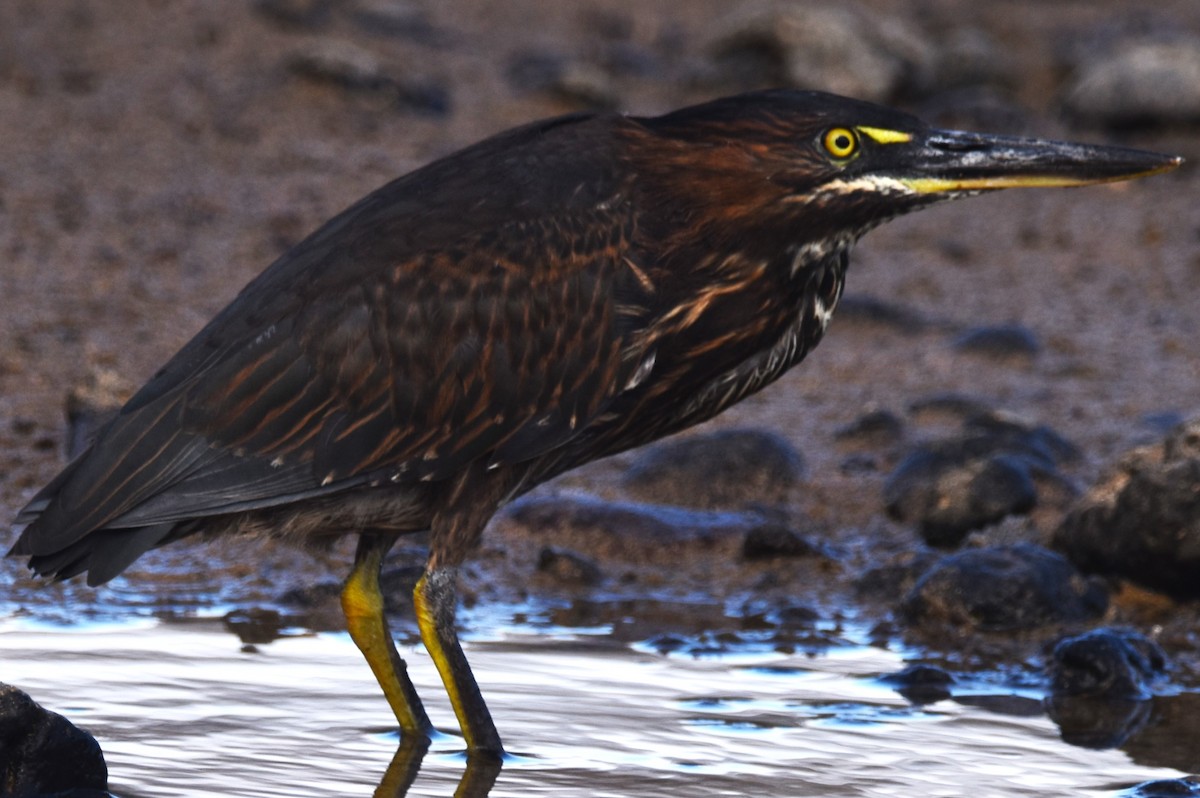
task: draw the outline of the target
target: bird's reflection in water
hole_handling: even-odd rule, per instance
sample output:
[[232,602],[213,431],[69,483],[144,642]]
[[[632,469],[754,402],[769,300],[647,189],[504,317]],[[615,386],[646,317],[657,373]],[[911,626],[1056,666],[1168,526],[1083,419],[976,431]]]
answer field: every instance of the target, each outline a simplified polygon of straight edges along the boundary
[[[374,793],[374,798],[404,798],[415,781],[430,745],[428,738],[404,738],[397,749]],[[503,766],[503,760],[490,755],[468,755],[464,772],[454,793],[454,798],[485,798],[491,791]]]

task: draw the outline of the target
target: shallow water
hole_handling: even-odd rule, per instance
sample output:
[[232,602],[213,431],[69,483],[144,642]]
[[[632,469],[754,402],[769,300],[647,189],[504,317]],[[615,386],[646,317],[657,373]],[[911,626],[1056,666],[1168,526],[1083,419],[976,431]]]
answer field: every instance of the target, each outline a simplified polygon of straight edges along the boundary
[[[468,654],[511,753],[490,795],[497,796],[937,796],[1116,795],[1138,781],[1179,777],[1178,771],[1140,766],[1122,752],[1079,749],[1061,741],[1055,725],[1039,710],[1038,695],[984,685],[955,687],[956,699],[916,707],[874,677],[903,668],[902,653],[854,644],[796,656],[763,653],[711,657],[667,656],[561,630],[536,633],[514,626],[494,639],[468,641]],[[181,624],[156,621],[66,628],[13,619],[0,627],[0,680],[19,686],[44,705],[94,733],[107,754],[112,790],[117,796],[367,796],[375,790],[397,746],[388,708],[347,635],[297,633],[248,650],[216,620]],[[461,739],[447,732],[434,741],[408,796],[451,796],[464,770]],[[449,732],[456,728],[431,663],[420,649],[401,649],[436,726]]]

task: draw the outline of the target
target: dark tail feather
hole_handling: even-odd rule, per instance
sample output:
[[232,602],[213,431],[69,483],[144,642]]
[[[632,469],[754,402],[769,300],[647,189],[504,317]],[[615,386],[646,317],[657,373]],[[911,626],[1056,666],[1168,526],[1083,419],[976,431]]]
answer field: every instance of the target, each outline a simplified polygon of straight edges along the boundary
[[[98,530],[56,552],[32,556],[28,565],[37,575],[63,580],[87,571],[87,584],[92,587],[111,580],[145,552],[178,538],[172,535],[177,525],[172,522],[152,526],[130,529]],[[8,555],[28,555],[27,535],[23,534]]]

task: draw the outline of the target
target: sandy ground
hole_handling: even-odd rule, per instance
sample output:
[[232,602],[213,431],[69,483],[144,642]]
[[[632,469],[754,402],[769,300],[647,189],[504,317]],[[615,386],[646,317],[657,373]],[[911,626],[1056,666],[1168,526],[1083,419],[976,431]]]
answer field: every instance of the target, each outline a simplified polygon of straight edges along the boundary
[[[257,9],[321,4],[130,0],[120,5],[82,0],[8,0],[0,5],[0,518],[8,518],[63,465],[65,397],[72,388],[98,380],[117,394],[137,386],[276,256],[341,208],[388,179],[502,128],[579,107],[567,98],[514,86],[507,69],[522,52],[596,56],[615,40],[650,66],[612,79],[620,109],[651,114],[714,95],[714,89],[686,79],[728,4],[722,0],[590,0],[586,3],[468,0],[424,4],[347,3],[318,29],[283,24]],[[1085,486],[1120,452],[1160,435],[1155,416],[1196,414],[1200,362],[1193,348],[1200,326],[1200,215],[1196,168],[1135,184],[1067,191],[1012,192],[942,207],[893,223],[864,240],[852,261],[847,296],[880,298],[932,323],[915,332],[854,319],[835,319],[828,338],[808,361],[774,386],[714,421],[714,426],[763,426],[782,433],[806,454],[809,475],[792,508],[808,527],[842,544],[868,537],[893,550],[917,545],[913,530],[884,520],[880,490],[889,462],[874,471],[848,470],[833,432],[873,407],[904,414],[913,400],[955,391],[1059,430],[1085,454],[1069,473]],[[985,31],[1006,63],[1000,96],[1025,119],[1028,133],[1114,141],[1112,132],[1071,125],[1059,112],[1072,44],[1131,25],[1200,35],[1200,4],[1177,0],[1145,13],[1124,0],[1084,3],[879,2],[861,5],[909,20],[937,47],[961,31]],[[442,87],[451,103],[445,114],[397,110],[378,95],[303,78],[288,65],[332,41],[369,55],[406,80]],[[1001,361],[955,351],[949,342],[962,328],[1003,322],[1025,325],[1042,345],[1036,356]],[[224,570],[242,601],[274,594],[302,555],[275,552],[258,566],[244,565],[236,548]],[[1114,140],[1200,159],[1194,128],[1127,131]],[[194,571],[188,579],[164,578],[177,601],[193,585],[200,603],[214,580],[199,572],[214,550],[192,548],[170,556]],[[399,6],[423,12],[417,32],[389,32],[344,10]],[[32,602],[55,604],[81,592],[73,586],[35,594],[15,561],[0,568],[0,582]],[[618,464],[602,463],[566,478],[564,485],[610,495]],[[338,573],[336,557],[291,579],[303,581]],[[944,96],[898,98],[916,108],[947,107]],[[0,521],[0,546],[15,539]],[[937,433],[917,425],[910,438]]]

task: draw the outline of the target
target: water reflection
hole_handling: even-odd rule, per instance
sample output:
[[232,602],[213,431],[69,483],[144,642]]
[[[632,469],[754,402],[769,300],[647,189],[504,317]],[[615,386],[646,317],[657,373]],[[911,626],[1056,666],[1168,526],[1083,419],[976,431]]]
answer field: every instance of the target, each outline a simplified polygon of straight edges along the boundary
[[[374,794],[374,798],[406,798],[419,773],[421,765],[430,746],[430,741],[425,739],[402,740]],[[486,798],[492,790],[503,765],[502,761],[489,756],[469,756],[461,779],[454,793],[454,798]]]
[[[467,762],[448,702],[428,707],[435,724],[445,730],[424,750],[401,750],[387,706],[347,635],[300,633],[283,622],[276,642],[245,645],[214,621],[55,629],[18,624],[0,625],[0,679],[19,686],[44,705],[94,733],[106,752],[114,793],[124,798],[168,796],[409,796],[555,796],[559,798],[762,795],[962,796],[964,783],[978,796],[1111,795],[1140,781],[1177,778],[1178,771],[1148,766],[1154,752],[1096,751],[1066,745],[1045,713],[1029,713],[1034,691],[1014,704],[977,698],[1004,691],[956,678],[953,697],[915,706],[877,678],[905,665],[899,653],[861,645],[830,646],[790,656],[766,651],[698,657],[594,643],[553,630],[531,635],[509,627],[503,640],[469,642],[471,661],[513,755],[501,769]],[[405,651],[417,688],[437,696],[438,675],[421,650]],[[1174,756],[1185,762],[1184,741],[1176,741]],[[1141,734],[1127,744],[1136,751]]]

